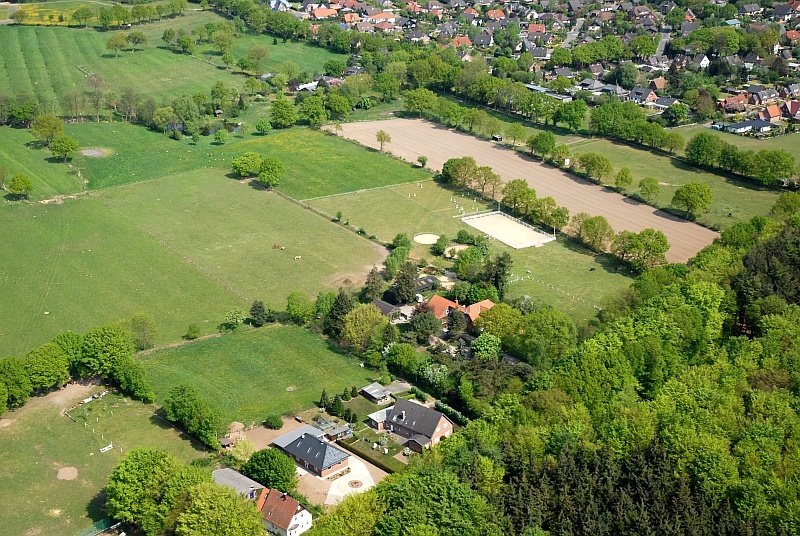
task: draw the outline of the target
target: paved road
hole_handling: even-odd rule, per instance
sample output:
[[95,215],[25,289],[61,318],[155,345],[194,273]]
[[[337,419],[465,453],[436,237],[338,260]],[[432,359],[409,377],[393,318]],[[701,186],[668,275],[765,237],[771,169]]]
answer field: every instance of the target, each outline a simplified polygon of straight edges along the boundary
[[[374,133],[382,129],[392,137],[385,150],[412,163],[421,155],[428,156],[428,168],[440,170],[446,159],[471,155],[479,165],[488,165],[506,181],[524,177],[540,197],[552,196],[559,205],[566,206],[573,215],[580,212],[605,216],[616,231],[627,230],[637,232],[647,228],[659,229],[665,233],[671,245],[666,258],[672,262],[686,262],[719,235],[714,231],[658,210],[550,166],[544,165],[526,155],[468,135],[420,120],[394,119],[343,124],[342,135],[367,146],[378,148]],[[643,151],[641,156],[646,159],[647,153]]]
[[572,31],[568,32],[566,37],[564,41],[562,42],[561,47],[566,48],[570,48],[572,42],[577,38],[579,34],[585,19],[583,18],[577,18],[576,22]]
[[656,55],[663,55],[665,48],[667,44],[671,39],[671,34],[669,33],[661,32],[660,36],[661,36],[659,41],[657,47]]

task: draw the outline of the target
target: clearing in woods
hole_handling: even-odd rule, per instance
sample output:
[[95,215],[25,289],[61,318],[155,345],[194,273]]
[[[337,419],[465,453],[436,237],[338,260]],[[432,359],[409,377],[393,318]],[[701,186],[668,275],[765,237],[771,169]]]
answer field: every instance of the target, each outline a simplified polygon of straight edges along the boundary
[[176,348],[153,352],[138,357],[157,395],[157,401],[163,401],[170,389],[177,385],[186,384],[194,386],[211,406],[221,412],[226,422],[261,423],[268,415],[290,415],[313,406],[318,401],[323,388],[332,396],[352,386],[360,387],[372,380],[372,372],[361,367],[356,359],[333,350],[327,341],[299,326],[277,324],[226,336],[197,341]]
[[[61,394],[73,386],[30,401],[23,408],[3,414],[0,429],[0,502],[3,512],[1,533],[11,535],[39,534],[44,535],[70,535],[105,517],[101,490],[106,486],[109,475],[124,453],[134,447],[165,449],[186,463],[208,453],[154,414],[153,407],[111,393],[100,399],[79,407],[70,412],[77,422],[62,414],[62,409],[78,403],[89,394],[103,390],[99,386],[87,392],[81,389],[63,400]],[[101,454],[99,449],[113,443],[113,449]]]

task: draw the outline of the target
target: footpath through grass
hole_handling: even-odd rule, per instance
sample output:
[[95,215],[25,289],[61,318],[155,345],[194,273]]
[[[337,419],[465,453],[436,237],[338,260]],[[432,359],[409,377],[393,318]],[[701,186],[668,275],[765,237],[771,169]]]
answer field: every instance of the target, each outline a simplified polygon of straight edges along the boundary
[[140,360],[157,394],[157,401],[162,401],[172,387],[182,384],[194,385],[208,403],[221,412],[226,422],[239,421],[249,425],[253,422],[260,423],[268,415],[290,415],[313,406],[318,401],[322,390],[327,389],[328,393],[341,393],[345,387],[362,386],[372,380],[370,374],[353,358],[333,351],[325,340],[299,326],[271,325],[223,337],[197,341],[177,348],[160,351],[142,356]]
[[[152,407],[111,394],[71,412],[77,423],[61,414],[61,410],[78,402],[88,394],[102,390],[98,387],[90,391],[68,387],[67,391],[57,392],[40,399],[33,399],[21,409],[4,414],[0,422],[0,502],[3,511],[0,533],[7,535],[70,535],[105,517],[102,491],[112,470],[126,452],[133,448],[157,448],[167,450],[184,462],[188,462],[205,454],[183,435],[154,415]],[[115,448],[103,454],[98,449],[111,443]],[[61,395],[67,392],[77,393],[70,398]]]

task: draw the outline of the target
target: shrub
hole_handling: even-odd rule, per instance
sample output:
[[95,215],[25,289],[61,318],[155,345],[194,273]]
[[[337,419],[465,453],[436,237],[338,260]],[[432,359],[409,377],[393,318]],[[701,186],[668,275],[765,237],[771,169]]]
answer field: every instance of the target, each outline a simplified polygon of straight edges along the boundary
[[264,418],[263,425],[269,429],[278,430],[283,427],[283,423],[280,415],[271,415]]

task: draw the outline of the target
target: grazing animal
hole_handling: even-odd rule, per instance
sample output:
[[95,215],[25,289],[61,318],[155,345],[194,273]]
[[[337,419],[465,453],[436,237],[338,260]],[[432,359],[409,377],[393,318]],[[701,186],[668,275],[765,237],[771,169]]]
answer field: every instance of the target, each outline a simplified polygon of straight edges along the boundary
[[294,260],[302,260],[302,256],[296,256],[295,255]]

